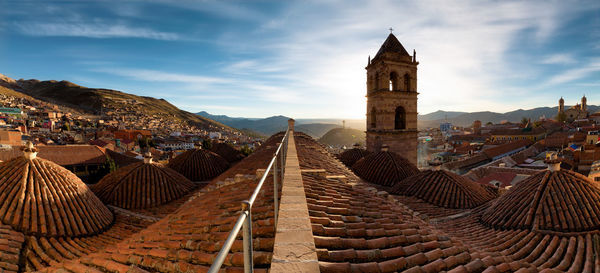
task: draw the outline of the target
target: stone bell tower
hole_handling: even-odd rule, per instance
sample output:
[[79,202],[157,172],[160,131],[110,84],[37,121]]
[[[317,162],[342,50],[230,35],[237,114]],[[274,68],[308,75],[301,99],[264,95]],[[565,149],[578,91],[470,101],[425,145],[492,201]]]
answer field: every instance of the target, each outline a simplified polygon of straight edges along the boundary
[[367,68],[367,112],[366,116],[367,124],[366,138],[367,150],[372,151],[379,151],[383,144],[389,145],[389,151],[395,152],[406,158],[414,164],[417,165],[417,147],[418,143],[417,118],[417,71],[416,50],[411,56],[391,32],[373,59],[369,58]]

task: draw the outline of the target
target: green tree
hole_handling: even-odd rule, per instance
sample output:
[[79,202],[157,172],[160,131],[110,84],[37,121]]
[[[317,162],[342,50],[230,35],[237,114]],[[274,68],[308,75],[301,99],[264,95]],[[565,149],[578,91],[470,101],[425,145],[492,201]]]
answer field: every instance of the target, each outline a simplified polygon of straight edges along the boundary
[[528,124],[529,121],[526,117],[522,117],[521,122],[522,125],[524,125]]
[[245,146],[242,146],[240,150],[243,155],[246,156],[250,155],[253,151],[248,145],[243,145]]
[[494,125],[493,124],[492,122],[488,122],[487,121],[486,126],[490,125]]
[[210,138],[206,139],[205,138],[202,142],[202,147],[203,149],[207,149],[208,150],[212,148],[212,142]]

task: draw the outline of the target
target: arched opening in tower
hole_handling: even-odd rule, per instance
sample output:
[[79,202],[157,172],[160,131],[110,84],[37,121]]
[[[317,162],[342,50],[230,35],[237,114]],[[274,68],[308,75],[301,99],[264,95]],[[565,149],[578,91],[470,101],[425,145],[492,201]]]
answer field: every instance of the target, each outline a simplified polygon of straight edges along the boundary
[[395,129],[406,129],[406,114],[405,110],[402,106],[398,106],[395,111]]
[[399,89],[399,77],[397,73],[395,72],[391,72],[389,76],[389,89],[390,91],[394,91]]
[[404,87],[405,91],[411,91],[410,88],[410,84],[411,78],[409,74],[408,73],[404,75]]

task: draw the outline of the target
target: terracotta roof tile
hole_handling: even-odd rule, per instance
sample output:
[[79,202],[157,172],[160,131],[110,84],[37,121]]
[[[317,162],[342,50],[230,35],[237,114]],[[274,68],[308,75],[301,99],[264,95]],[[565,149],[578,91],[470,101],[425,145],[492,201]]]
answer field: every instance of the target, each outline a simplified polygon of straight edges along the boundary
[[[144,270],[152,272],[206,272],[227,237],[239,214],[241,202],[249,197],[258,182],[254,175],[257,168],[265,168],[274,152],[276,140],[275,138],[263,145],[250,156],[239,163],[195,194],[178,210],[147,228],[135,234],[126,240],[112,244],[94,253],[83,256],[72,261],[86,267],[76,270],[84,270],[90,268],[104,272],[131,270],[139,271]],[[268,177],[253,207],[253,233],[255,272],[266,272],[270,265],[274,241],[273,203],[272,201],[273,191],[272,179]],[[223,268],[223,272],[240,272],[243,266],[242,241],[240,236],[233,244],[232,251],[226,259]],[[66,262],[55,264],[45,271],[52,272],[63,270],[75,271],[73,265]]]
[[213,143],[211,148],[209,149],[213,152],[219,155],[225,159],[230,163],[233,163],[238,161],[244,158],[244,156],[241,152],[230,145],[226,143]]
[[123,208],[130,209],[140,209],[152,207],[172,201],[181,197],[194,188],[194,184],[182,175],[175,171],[159,163],[150,163],[138,162],[119,169],[116,171],[107,175],[96,184],[92,186],[92,189],[103,202]]
[[228,162],[220,156],[210,151],[199,149],[187,151],[176,157],[170,160],[167,166],[182,174],[190,180],[193,181],[204,181],[212,179],[225,171],[229,166]]
[[496,197],[491,194],[479,185],[463,177],[447,171],[441,170],[427,170],[405,179],[395,185],[389,192],[395,194],[414,196],[437,206],[447,208],[460,208],[464,209],[476,207]]
[[[451,269],[460,264],[465,264],[470,261],[470,256],[465,247],[436,231],[405,207],[395,202],[387,193],[378,191],[355,176],[311,139],[304,137],[295,137],[301,166],[317,167],[325,169],[327,173],[346,175],[353,185],[336,179],[327,179],[326,175],[307,172],[303,173],[303,179],[315,243],[317,250],[321,272],[394,272],[398,271],[411,272],[434,272]],[[446,264],[445,259],[453,256],[454,263]]]
[[370,153],[370,152],[364,149],[356,148],[352,148],[341,153],[339,157],[339,159],[342,163],[348,167],[350,167],[359,160]]
[[394,152],[380,151],[382,152],[372,153],[359,160],[352,166],[352,170],[360,177],[372,183],[390,187],[406,178],[419,173],[419,170],[411,163],[406,159]]
[[525,228],[564,232],[576,232],[596,230],[600,227],[600,189],[593,185],[587,177],[568,170],[562,170],[557,172],[545,171],[519,182],[487,209],[482,218],[483,223],[493,227],[514,229]]
[[[93,145],[41,145],[37,147],[38,152],[38,156],[62,166],[78,165],[93,164],[103,164],[106,160],[106,154],[103,149]],[[20,146],[16,146],[8,150],[0,150],[0,160],[7,161],[11,159],[22,155],[21,148]]]
[[96,234],[105,229],[113,220],[113,215],[79,178],[64,168],[50,161],[39,158],[28,159],[21,155],[6,162],[0,163],[0,175],[4,178],[0,186],[0,218],[2,223],[12,226],[15,230],[30,235],[59,236],[76,236]]

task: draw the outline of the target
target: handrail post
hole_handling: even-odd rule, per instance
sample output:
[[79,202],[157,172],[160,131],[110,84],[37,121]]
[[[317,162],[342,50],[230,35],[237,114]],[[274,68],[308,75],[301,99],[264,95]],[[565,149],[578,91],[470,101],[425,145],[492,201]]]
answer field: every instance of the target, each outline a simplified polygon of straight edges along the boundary
[[246,214],[247,216],[244,221],[243,228],[243,244],[244,266],[244,273],[253,273],[253,254],[252,231],[252,225],[251,204],[246,200],[242,202],[242,213]]
[[[273,194],[274,200],[274,224],[275,228],[277,226],[278,216],[279,203],[278,196],[278,177],[278,169],[277,158],[274,162],[273,169],[273,180],[274,190]],[[281,151],[280,149],[280,153],[275,155],[275,157],[280,156],[281,156]]]

